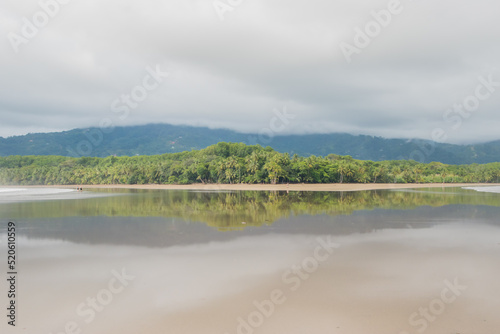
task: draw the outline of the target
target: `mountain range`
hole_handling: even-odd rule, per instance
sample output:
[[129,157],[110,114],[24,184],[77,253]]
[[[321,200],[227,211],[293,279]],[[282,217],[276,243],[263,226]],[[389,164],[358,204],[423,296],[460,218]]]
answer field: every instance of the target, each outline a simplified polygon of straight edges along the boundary
[[425,140],[403,139],[390,139],[365,135],[354,135],[342,133],[295,135],[273,135],[270,131],[259,134],[246,134],[224,129],[211,129],[204,127],[180,126],[165,124],[150,124],[139,126],[117,127],[108,129],[90,128],[50,133],[32,133],[25,135],[0,138],[0,156],[17,155],[47,155],[103,157],[113,155],[152,155],[202,149],[219,142],[240,142],[250,145],[258,144],[265,147],[269,146],[280,152],[308,156],[326,156],[330,154],[349,155],[356,159],[377,161],[386,160],[414,160],[427,163],[433,161],[451,164],[487,163],[500,161],[500,141],[469,145],[459,145],[439,143]]

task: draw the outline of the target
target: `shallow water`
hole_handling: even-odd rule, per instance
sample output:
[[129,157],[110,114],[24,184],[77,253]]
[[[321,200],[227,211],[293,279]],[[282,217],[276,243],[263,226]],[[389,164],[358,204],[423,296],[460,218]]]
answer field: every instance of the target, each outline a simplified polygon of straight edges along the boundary
[[[395,333],[495,333],[500,324],[496,313],[500,306],[500,291],[498,258],[500,254],[500,194],[448,188],[443,190],[379,191],[352,193],[293,193],[246,192],[206,193],[182,191],[121,191],[118,196],[9,203],[0,204],[0,217],[2,224],[2,258],[6,258],[5,225],[9,220],[16,221],[19,258],[18,305],[18,326],[14,329],[1,322],[2,333],[62,333],[80,330],[84,333]],[[110,190],[97,192],[111,196]]]

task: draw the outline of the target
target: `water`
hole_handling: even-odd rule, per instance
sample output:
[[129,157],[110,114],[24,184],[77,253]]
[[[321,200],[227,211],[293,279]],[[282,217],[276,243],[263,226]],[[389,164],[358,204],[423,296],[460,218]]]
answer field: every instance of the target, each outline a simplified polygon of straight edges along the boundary
[[[6,326],[5,315],[0,327],[3,333],[126,333],[421,333],[494,333],[500,324],[496,313],[500,306],[498,258],[500,254],[500,194],[466,189],[430,189],[331,193],[315,192],[215,192],[135,190],[23,194],[23,198],[0,201],[2,259],[6,259],[6,223],[13,220],[17,225],[18,261],[18,327]],[[1,286],[3,302],[7,301],[6,286]]]

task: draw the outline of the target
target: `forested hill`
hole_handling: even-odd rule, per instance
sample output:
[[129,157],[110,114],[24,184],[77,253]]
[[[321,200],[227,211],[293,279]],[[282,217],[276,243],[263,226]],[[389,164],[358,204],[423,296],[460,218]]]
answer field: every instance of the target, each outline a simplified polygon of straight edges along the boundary
[[340,156],[331,154],[325,157],[310,156],[306,158],[277,152],[269,147],[263,148],[258,145],[249,146],[239,143],[227,143],[221,142],[205,149],[150,156],[116,157],[111,156],[106,158],[88,157],[75,158],[58,156],[18,156],[0,157],[0,184],[32,185],[71,184],[135,184],[248,183],[349,183],[424,183],[500,182],[500,162],[478,165],[448,165],[436,162],[426,164],[403,160],[378,162],[357,160],[349,156]]
[[329,154],[349,155],[356,159],[377,161],[388,160],[414,159],[420,162],[436,161],[451,164],[487,163],[500,161],[500,141],[474,145],[454,145],[402,139],[389,139],[361,135],[357,136],[346,134],[328,134],[275,136],[271,138],[265,131],[264,135],[239,133],[230,130],[160,124],[142,126],[118,127],[105,132],[98,128],[80,129],[54,133],[31,134],[6,138],[0,137],[0,156],[17,155],[54,155],[78,157],[82,156],[103,157],[112,155],[123,156],[163,154],[202,149],[219,142],[237,142],[252,145],[270,146],[278,152],[296,154],[303,156],[325,156]]

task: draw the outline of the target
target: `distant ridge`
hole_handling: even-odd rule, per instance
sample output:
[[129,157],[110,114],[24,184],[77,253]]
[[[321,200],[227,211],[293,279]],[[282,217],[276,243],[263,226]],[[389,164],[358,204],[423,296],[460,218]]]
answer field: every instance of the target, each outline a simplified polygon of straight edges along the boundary
[[357,159],[374,161],[412,159],[422,162],[436,161],[451,164],[487,163],[500,161],[500,141],[471,145],[457,145],[436,143],[431,141],[400,139],[389,139],[364,135],[354,135],[337,133],[329,134],[291,135],[272,137],[254,134],[246,134],[224,129],[211,129],[203,127],[179,126],[164,124],[151,124],[141,126],[117,127],[107,133],[98,128],[76,129],[62,132],[30,134],[5,138],[0,137],[0,156],[17,155],[42,155],[87,156],[103,157],[113,155],[152,155],[202,149],[219,142],[240,142],[251,145],[270,146],[278,151],[302,156],[317,155],[325,156],[329,154],[349,155]]

